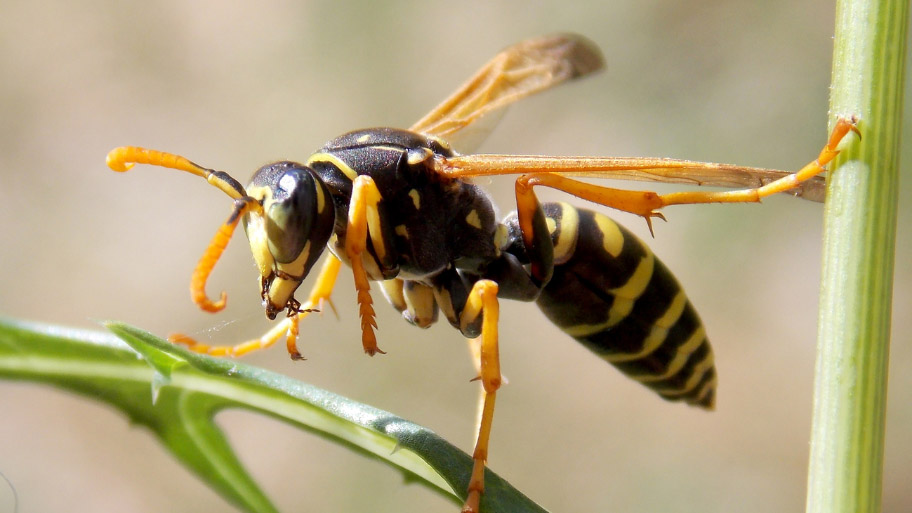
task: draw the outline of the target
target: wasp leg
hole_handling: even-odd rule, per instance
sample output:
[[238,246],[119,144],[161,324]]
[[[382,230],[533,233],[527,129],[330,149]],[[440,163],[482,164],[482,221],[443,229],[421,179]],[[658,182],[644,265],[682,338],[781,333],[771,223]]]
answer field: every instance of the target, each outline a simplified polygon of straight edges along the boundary
[[500,370],[498,342],[498,333],[499,305],[497,297],[498,287],[496,283],[490,280],[479,280],[473,286],[460,317],[461,324],[467,325],[476,320],[479,315],[483,315],[481,341],[479,348],[479,375],[476,379],[480,380],[484,394],[479,429],[473,456],[473,467],[468,487],[466,500],[463,509],[463,513],[478,513],[480,500],[484,490],[484,472],[493,418],[496,395],[502,381]]
[[379,235],[380,227],[379,212],[377,206],[382,197],[373,180],[369,176],[361,175],[355,180],[350,204],[345,242],[345,252],[353,271],[362,330],[362,342],[365,352],[372,356],[378,352],[384,354],[378,347],[374,331],[376,327],[375,314],[372,304],[369,281],[361,256],[366,250],[367,239],[369,234],[375,251],[381,260],[386,257],[386,249],[383,240]]
[[824,166],[831,162],[839,152],[837,146],[849,132],[858,133],[857,118],[839,118],[826,144],[816,159],[799,170],[760,187],[740,190],[715,192],[703,191],[670,193],[661,195],[654,192],[623,190],[595,185],[552,173],[531,173],[519,177],[516,182],[517,209],[520,223],[524,236],[524,242],[529,243],[528,234],[532,234],[533,218],[537,203],[532,187],[539,185],[560,190],[589,201],[644,217],[652,233],[652,217],[665,218],[658,210],[667,206],[681,204],[759,202],[764,198],[773,194],[790,190],[819,174],[826,171]]
[[327,257],[305,303],[302,307],[302,310],[309,310],[314,309],[322,313],[324,304],[329,305],[338,318],[338,314],[332,301],[331,296],[341,265],[341,261],[330,253]]
[[665,218],[658,210],[664,206],[661,195],[650,191],[635,191],[611,188],[592,184],[554,174],[537,173],[520,176],[515,183],[518,219],[524,242],[528,248],[532,242],[532,235],[535,231],[534,220],[540,210],[539,203],[533,190],[533,186],[544,186],[563,191],[583,199],[615,209],[635,214],[645,218],[652,233],[652,217]]
[[[296,336],[299,317],[303,317],[304,313],[285,319],[259,338],[250,340],[231,346],[226,345],[214,346],[202,343],[186,335],[178,333],[169,336],[168,340],[173,343],[187,346],[188,349],[194,352],[220,357],[237,357],[261,349],[270,347],[283,336],[287,334]],[[299,353],[291,356],[294,359],[304,359]]]
[[312,289],[308,299],[297,312],[289,312],[289,316],[267,332],[261,337],[243,342],[233,346],[213,346],[201,343],[188,336],[181,334],[174,334],[168,337],[171,342],[187,346],[192,351],[217,356],[229,356],[238,357],[257,350],[269,348],[285,335],[287,349],[292,359],[297,360],[304,359],[296,347],[296,341],[298,333],[299,322],[316,308],[322,308],[322,304],[328,304],[333,308],[330,296],[342,262],[333,256],[329,255]]
[[760,202],[762,198],[781,192],[789,190],[825,171],[825,166],[831,162],[839,153],[837,147],[842,140],[849,132],[853,132],[860,136],[857,126],[858,119],[854,116],[850,118],[839,118],[826,144],[815,160],[811,162],[795,173],[786,176],[757,188],[732,191],[710,192],[682,192],[666,194],[660,196],[663,206],[679,204],[709,203],[720,202]]
[[[482,336],[472,338],[466,338],[470,359],[476,372],[476,376],[480,377],[481,373],[481,368],[480,364],[481,354]],[[481,425],[484,407],[485,393],[484,387],[480,387],[477,402],[475,425],[475,430],[478,431],[481,429]]]
[[[286,339],[286,345],[288,353],[293,360],[303,359],[296,345],[298,330],[298,323],[309,313],[315,311],[322,312],[324,304],[328,304],[334,313],[338,316],[331,299],[331,295],[342,263],[333,255],[329,253],[306,301],[300,311],[288,317],[288,335]],[[262,347],[255,347],[249,351],[259,349]]]

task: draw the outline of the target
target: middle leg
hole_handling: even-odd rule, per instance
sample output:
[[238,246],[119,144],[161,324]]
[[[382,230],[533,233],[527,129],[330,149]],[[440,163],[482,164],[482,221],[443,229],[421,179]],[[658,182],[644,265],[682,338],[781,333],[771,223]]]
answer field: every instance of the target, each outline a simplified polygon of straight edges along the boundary
[[465,325],[474,321],[482,314],[482,332],[479,347],[479,375],[476,379],[481,381],[483,396],[480,425],[473,456],[473,466],[463,513],[478,513],[481,497],[484,492],[484,473],[493,418],[496,394],[502,382],[499,357],[498,336],[499,305],[497,297],[498,285],[490,280],[480,280],[473,285],[459,320]]

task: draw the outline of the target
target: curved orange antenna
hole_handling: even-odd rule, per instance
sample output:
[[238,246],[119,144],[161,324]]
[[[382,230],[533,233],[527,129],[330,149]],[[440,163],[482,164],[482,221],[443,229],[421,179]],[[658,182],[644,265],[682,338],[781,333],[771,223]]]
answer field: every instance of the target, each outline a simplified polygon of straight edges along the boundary
[[109,168],[118,172],[126,172],[136,164],[146,164],[184,171],[204,178],[212,185],[218,188],[234,199],[240,199],[246,196],[244,189],[239,182],[224,172],[204,168],[181,156],[161,151],[132,146],[126,146],[113,149],[107,155],[106,162]]
[[218,312],[225,308],[227,299],[226,292],[221,292],[219,301],[213,301],[208,298],[205,291],[206,283],[216,263],[221,256],[232,236],[241,218],[251,211],[262,213],[262,207],[257,201],[249,197],[236,200],[234,209],[228,220],[220,227],[197,264],[191,279],[191,298],[202,310],[213,313]]

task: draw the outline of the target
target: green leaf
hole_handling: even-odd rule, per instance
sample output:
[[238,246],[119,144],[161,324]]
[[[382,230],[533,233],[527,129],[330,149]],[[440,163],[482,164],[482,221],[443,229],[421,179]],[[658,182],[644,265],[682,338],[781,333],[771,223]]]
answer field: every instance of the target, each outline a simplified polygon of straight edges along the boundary
[[[136,423],[148,427],[179,460],[225,498],[243,510],[255,512],[277,511],[240,463],[219,427],[214,422],[214,415],[225,408],[241,408],[272,416],[364,455],[383,461],[404,473],[409,480],[423,484],[460,503],[464,498],[472,466],[472,458],[429,430],[384,411],[351,400],[276,373],[227,360],[194,353],[133,327],[118,323],[105,323],[120,339],[102,333],[0,320],[0,378],[46,383],[111,404]],[[545,511],[490,470],[486,471],[482,511],[537,512]]]

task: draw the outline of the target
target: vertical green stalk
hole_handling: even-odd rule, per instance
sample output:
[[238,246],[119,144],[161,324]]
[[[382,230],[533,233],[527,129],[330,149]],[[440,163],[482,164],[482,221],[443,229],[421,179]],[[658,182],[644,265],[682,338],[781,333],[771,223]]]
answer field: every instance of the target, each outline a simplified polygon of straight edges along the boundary
[[827,203],[825,209],[823,271],[820,304],[813,421],[807,505],[807,512],[820,513],[880,512],[881,505],[886,389],[896,225],[898,166],[906,37],[908,26],[908,0],[838,0],[831,105],[831,126],[837,115],[859,115],[863,142],[850,136],[829,177]]

